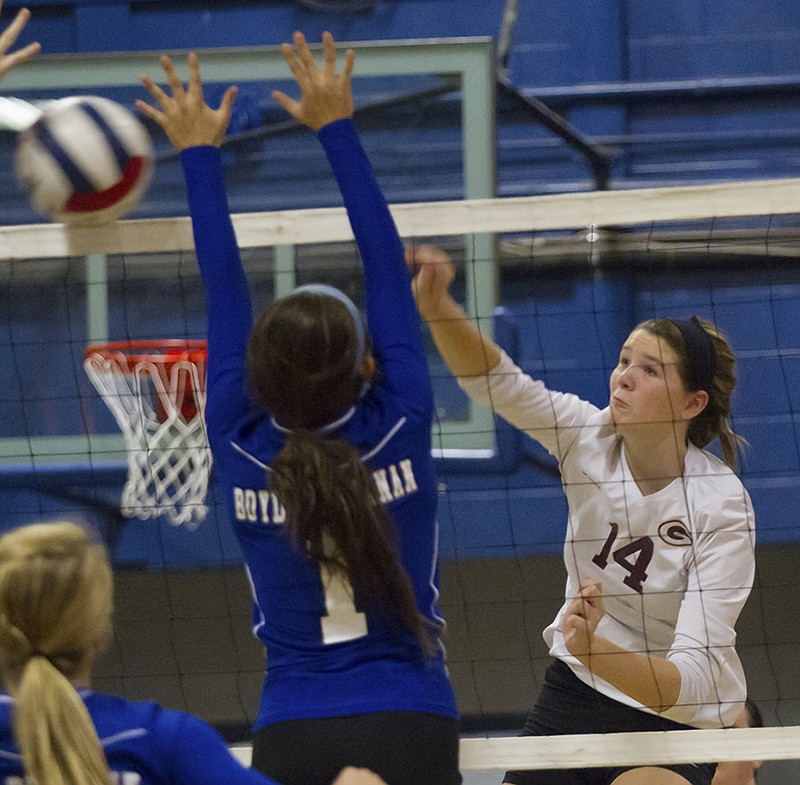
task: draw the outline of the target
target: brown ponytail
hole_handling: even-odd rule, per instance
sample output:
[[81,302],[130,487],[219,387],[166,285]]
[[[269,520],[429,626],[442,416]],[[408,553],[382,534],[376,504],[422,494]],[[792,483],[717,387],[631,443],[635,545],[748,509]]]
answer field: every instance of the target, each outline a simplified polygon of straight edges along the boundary
[[287,511],[287,532],[296,548],[305,550],[312,560],[347,578],[351,587],[367,604],[376,603],[404,629],[414,633],[426,655],[432,654],[434,645],[427,627],[428,620],[418,611],[411,582],[399,558],[394,523],[379,496],[374,480],[353,445],[320,432],[358,402],[364,381],[359,374],[359,347],[352,314],[338,298],[305,291],[275,301],[262,313],[251,334],[248,347],[248,377],[256,402],[264,407],[287,432],[286,444],[272,463],[268,482]]
[[[738,454],[746,442],[734,432],[730,424],[731,398],[736,384],[735,371],[735,357],[728,341],[715,325],[707,320],[698,320],[711,340],[715,354],[714,372],[708,392],[709,398],[706,408],[689,422],[688,441],[698,447],[703,448],[715,439],[719,439],[724,462],[735,471],[738,463]],[[644,322],[638,326],[663,339],[679,356],[678,370],[688,388],[689,371],[686,342],[678,328],[672,320],[660,318]]]
[[350,585],[369,604],[377,603],[403,628],[411,631],[418,640],[426,656],[433,654],[433,643],[423,617],[418,611],[410,580],[400,562],[393,521],[380,498],[373,478],[350,443],[299,428],[290,433],[282,450],[271,464],[270,485],[287,511],[287,531],[295,547],[304,547],[310,558],[331,571],[345,575]]

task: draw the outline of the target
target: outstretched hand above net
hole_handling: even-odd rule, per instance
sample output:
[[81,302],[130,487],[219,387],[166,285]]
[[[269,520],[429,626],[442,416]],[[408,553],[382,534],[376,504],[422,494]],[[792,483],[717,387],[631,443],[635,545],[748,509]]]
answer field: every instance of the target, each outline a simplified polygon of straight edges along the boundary
[[295,100],[281,91],[273,91],[272,96],[292,117],[315,131],[334,121],[352,117],[354,112],[351,79],[354,63],[354,52],[348,49],[345,54],[345,60],[342,72],[338,74],[336,66],[336,51],[333,36],[328,31],[323,34],[324,67],[320,68],[317,64],[303,34],[296,31],[293,37],[294,45],[286,43],[282,45],[283,54],[301,91],[300,100]]
[[176,150],[180,151],[189,147],[211,145],[219,147],[224,139],[238,91],[236,87],[228,87],[217,109],[212,109],[205,101],[200,73],[199,59],[195,53],[190,53],[187,59],[190,72],[188,87],[184,87],[169,56],[160,57],[160,63],[166,75],[171,95],[158,86],[147,76],[142,76],[142,83],[160,107],[160,110],[141,100],[136,101],[137,108],[161,127]]

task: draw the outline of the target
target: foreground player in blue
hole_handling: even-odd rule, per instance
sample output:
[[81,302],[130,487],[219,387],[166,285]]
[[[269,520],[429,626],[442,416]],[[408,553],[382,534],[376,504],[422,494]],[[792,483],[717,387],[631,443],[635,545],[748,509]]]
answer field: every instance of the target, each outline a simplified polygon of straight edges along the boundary
[[171,96],[146,77],[143,82],[160,108],[139,101],[139,107],[163,128],[181,156],[186,177],[197,255],[207,294],[209,349],[207,423],[216,468],[253,585],[256,633],[267,648],[268,668],[255,727],[254,766],[288,785],[324,785],[344,764],[370,767],[392,785],[457,785],[459,721],[439,639],[436,490],[431,453],[432,389],[400,238],[352,123],[352,51],[339,74],[332,36],[324,36],[324,66],[318,67],[301,33],[283,51],[302,93],[299,101],[279,92],[273,96],[294,118],[316,131],[340,187],[364,265],[368,332],[352,302],[340,291],[324,286],[305,286],[269,305],[253,326],[250,298],[223,189],[219,150],[235,95],[228,90],[218,110],[209,109],[203,97],[197,57],[189,55],[190,82],[185,90],[168,58],[162,58]]
[[[276,785],[273,781],[239,764],[222,739],[207,723],[182,712],[166,710],[153,703],[136,703],[91,691],[93,664],[110,640],[113,599],[113,578],[107,552],[83,527],[69,521],[26,525],[0,537],[0,659],[8,692],[0,695],[0,782],[35,782],[53,785],[108,785],[115,782],[137,785]],[[349,769],[343,772],[335,785],[382,785],[380,779],[368,772]]]

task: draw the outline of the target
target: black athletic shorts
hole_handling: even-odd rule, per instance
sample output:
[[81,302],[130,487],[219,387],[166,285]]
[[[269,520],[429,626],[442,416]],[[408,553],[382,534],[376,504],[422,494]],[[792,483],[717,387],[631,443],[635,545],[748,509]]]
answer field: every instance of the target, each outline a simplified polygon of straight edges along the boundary
[[458,760],[460,728],[460,721],[445,716],[412,711],[392,711],[340,717],[281,721],[257,731],[254,740],[252,766],[283,785],[330,785],[341,769],[348,765],[368,768],[380,775],[388,785],[461,785]]
[[[543,686],[537,702],[527,719],[520,736],[530,736],[625,732],[691,730],[688,726],[627,706],[601,694],[580,680],[565,663],[556,659],[548,668]],[[623,772],[638,767],[620,766],[620,767],[548,770],[514,771],[505,773],[505,781],[517,785],[608,785]],[[715,763],[665,765],[661,767],[675,772],[694,785],[710,785],[716,767]]]

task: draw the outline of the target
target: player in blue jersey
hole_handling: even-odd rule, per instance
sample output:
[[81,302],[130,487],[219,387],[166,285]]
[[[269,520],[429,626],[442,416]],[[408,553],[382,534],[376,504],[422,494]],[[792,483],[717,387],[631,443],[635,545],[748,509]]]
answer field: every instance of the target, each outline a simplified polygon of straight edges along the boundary
[[[91,690],[93,664],[110,639],[114,579],[106,550],[82,527],[69,521],[26,525],[0,537],[0,659],[8,693],[0,693],[0,782],[9,785],[25,781],[60,785],[106,785],[110,782],[143,785],[276,785],[273,781],[237,762],[221,737],[205,722],[182,712],[166,710],[153,703],[136,703],[117,697],[95,693]],[[350,769],[342,772],[335,785],[382,785],[381,780],[369,772]]]
[[[17,13],[14,19],[0,34],[0,80],[4,77],[12,68],[38,54],[42,46],[37,42],[31,43],[15,51],[9,53],[9,49],[14,45],[17,39],[29,20],[31,15],[27,8],[22,8]],[[2,7],[2,2],[0,2],[0,10]]]
[[215,467],[253,585],[255,632],[268,649],[268,667],[255,727],[254,766],[288,785],[323,785],[344,765],[362,765],[379,773],[390,785],[454,785],[458,783],[458,718],[439,639],[436,486],[431,455],[432,389],[400,238],[352,123],[352,51],[339,73],[332,36],[324,35],[324,66],[318,67],[301,33],[283,51],[302,94],[299,101],[277,92],[272,95],[294,118],[316,131],[340,187],[364,265],[367,325],[346,295],[327,286],[305,286],[268,306],[253,325],[250,298],[227,206],[218,151],[229,119],[235,93],[229,89],[216,111],[205,104],[196,56],[189,55],[189,88],[183,87],[169,59],[162,58],[170,95],[145,77],[143,81],[159,108],[139,102],[140,109],[162,127],[180,154],[186,177],[197,255],[207,294],[209,344],[206,418]]

